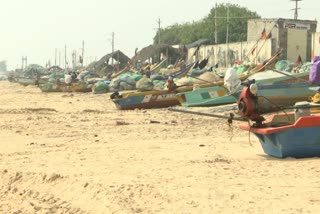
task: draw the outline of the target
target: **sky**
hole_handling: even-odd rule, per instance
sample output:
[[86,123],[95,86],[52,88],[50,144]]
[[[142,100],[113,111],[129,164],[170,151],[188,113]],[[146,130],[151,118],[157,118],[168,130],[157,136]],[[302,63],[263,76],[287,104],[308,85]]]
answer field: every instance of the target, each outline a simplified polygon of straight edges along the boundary
[[[226,1],[202,0],[196,1],[174,0],[163,0],[159,1],[149,0],[44,0],[0,0],[0,61],[6,60],[9,70],[21,67],[23,57],[27,56],[28,64],[39,64],[44,66],[49,59],[53,65],[55,61],[62,65],[66,46],[68,62],[71,62],[71,52],[81,53],[82,44],[84,40],[84,65],[99,59],[104,55],[112,52],[112,38],[114,38],[114,50],[120,50],[130,57],[134,55],[135,48],[141,49],[153,43],[153,38],[157,31],[159,18],[161,29],[177,23],[182,24],[188,22],[199,21],[208,15],[215,4],[226,3],[236,4],[258,13],[263,18],[294,18],[295,2],[288,0],[234,0]],[[317,0],[303,0],[298,2],[298,18],[306,20],[320,20],[319,8],[315,6]]]

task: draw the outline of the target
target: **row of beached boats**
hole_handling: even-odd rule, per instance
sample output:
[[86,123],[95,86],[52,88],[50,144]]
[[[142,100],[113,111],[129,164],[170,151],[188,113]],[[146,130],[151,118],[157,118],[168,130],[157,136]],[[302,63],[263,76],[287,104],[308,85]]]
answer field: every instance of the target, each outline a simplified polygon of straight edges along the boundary
[[[110,73],[102,78],[96,74],[89,72],[84,69],[81,71],[65,71],[61,69],[48,72],[42,72],[41,74],[33,75],[19,74],[11,77],[10,81],[19,83],[25,86],[30,85],[38,85],[42,92],[84,92],[105,93],[111,91],[132,90],[136,89],[136,82],[146,75],[149,72],[147,79],[153,79],[159,82],[163,81],[158,88],[162,90],[161,84],[164,85],[169,76],[176,79],[185,76],[193,67],[194,69],[196,63],[187,64],[183,63],[166,69],[162,69],[167,59],[163,59],[158,63],[151,65],[147,65],[139,70],[133,70],[131,63],[130,63],[121,70],[117,72]],[[149,88],[142,85],[139,89],[141,90]],[[163,72],[161,75],[159,71]]]
[[[311,113],[310,109],[320,108],[319,104],[307,102],[302,105],[296,105],[318,95],[320,81],[310,81],[310,77],[317,71],[320,80],[320,67],[313,62],[287,69],[277,69],[281,49],[264,62],[255,66],[247,66],[239,72],[235,67],[229,68],[225,74],[218,73],[213,69],[202,69],[207,65],[207,60],[192,62],[188,64],[184,63],[164,69],[162,68],[166,59],[155,65],[150,65],[142,72],[130,72],[131,66],[130,64],[120,71],[110,75],[108,79],[104,79],[104,84],[111,84],[122,77],[130,73],[137,76],[151,87],[136,87],[135,82],[128,84],[134,87],[130,90],[115,89],[110,98],[118,109],[123,110],[159,108],[165,108],[180,105],[187,107],[213,106],[233,103],[237,103],[239,117],[227,116],[228,120],[236,119],[250,121],[252,122],[240,125],[241,129],[253,132],[259,139],[266,154],[279,158],[290,157],[311,157],[320,155],[320,115]],[[43,82],[44,78],[37,78],[33,83],[38,85],[43,92],[90,92],[94,86],[94,82],[87,81],[90,78],[82,78],[82,81],[72,81],[67,84],[63,81]],[[169,108],[176,111],[210,116],[225,117],[220,115],[212,115],[205,113]],[[216,75],[214,80],[203,79],[200,74]],[[181,79],[186,77],[198,81],[191,81],[189,85],[184,82],[178,84]],[[162,81],[162,87],[155,87],[151,80]],[[275,111],[280,113],[272,115],[266,119],[263,115]],[[28,84],[26,79],[20,81]],[[288,109],[294,112],[283,112]],[[60,80],[56,76],[54,80]],[[127,82],[131,79],[127,79],[123,82]],[[319,68],[314,68],[315,64]],[[316,102],[320,102],[320,98]]]
[[[226,85],[226,78],[222,78],[214,82],[203,81],[203,83],[195,85],[186,85],[178,86],[173,89],[153,90],[139,91],[139,90],[123,92],[115,92],[109,96],[119,110],[127,110],[139,108],[160,108],[178,105],[189,107],[211,106],[228,104],[236,102],[235,96],[232,95]],[[273,68],[278,59],[281,51],[277,51],[274,55],[264,62],[238,75],[240,81],[255,79],[256,84],[263,86],[266,90],[260,90],[264,97],[270,94],[275,95],[272,100],[279,100],[279,104],[292,104],[284,97],[292,97],[288,100],[295,100],[304,99],[314,94],[314,90],[309,89],[310,84],[308,81],[311,63],[307,64],[300,68],[300,72],[297,68],[294,72],[282,71],[278,71]],[[297,99],[292,99],[293,95]],[[286,88],[285,86],[290,86],[290,88]],[[241,91],[240,87],[237,91]]]
[[[206,82],[202,84],[177,87],[173,89],[123,92],[115,92],[110,97],[118,109],[125,110],[140,108],[145,108],[168,107],[180,104],[187,107],[192,106],[212,106],[233,103],[237,103],[239,117],[215,115],[214,114],[184,110],[180,108],[169,108],[173,111],[225,118],[229,120],[235,119],[245,121],[250,121],[240,125],[241,129],[249,131],[255,134],[258,138],[265,153],[271,156],[279,158],[292,157],[300,158],[320,156],[320,115],[316,109],[320,109],[320,96],[318,83],[309,79],[317,71],[320,80],[320,66],[313,63],[308,63],[295,68],[289,72],[285,70],[281,71],[277,70],[272,66],[277,60],[280,52],[277,52],[269,59],[263,63],[239,75],[238,78],[233,79],[227,72],[224,78],[219,81],[212,83]],[[226,76],[235,85],[226,84]],[[264,115],[271,112],[278,112],[265,118]],[[235,73],[231,68],[230,73]]]

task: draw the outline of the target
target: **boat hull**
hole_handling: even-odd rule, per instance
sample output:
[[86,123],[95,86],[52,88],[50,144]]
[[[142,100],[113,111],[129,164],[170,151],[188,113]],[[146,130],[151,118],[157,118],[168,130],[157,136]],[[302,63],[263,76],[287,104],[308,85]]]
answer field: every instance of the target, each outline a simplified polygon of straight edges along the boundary
[[315,115],[305,116],[295,119],[295,116],[292,112],[287,114],[275,115],[270,116],[267,120],[272,122],[266,122],[264,127],[260,128],[254,128],[247,124],[241,124],[240,127],[241,129],[249,131],[255,134],[259,140],[264,151],[267,154],[274,157],[281,158],[291,157],[298,158],[304,158],[320,156],[320,115]]
[[[191,87],[186,87],[182,88],[173,91],[165,90],[161,90],[157,91],[153,90],[142,92],[137,91],[133,92],[124,93],[116,97],[110,99],[116,104],[117,109],[124,110],[140,109],[161,108],[165,108],[177,105],[181,105],[175,94],[181,90],[191,90]],[[175,74],[177,76],[184,75],[194,66],[194,62],[190,64],[179,72]]]
[[[179,100],[182,106],[191,107],[197,107],[221,105],[228,104],[237,102],[234,96],[229,95],[227,89],[223,87],[215,86],[211,86],[213,87],[208,87],[196,89],[192,91],[184,92],[177,94]],[[277,73],[270,70],[266,70],[268,71],[263,71],[252,75],[247,79],[255,79],[257,84],[260,85],[291,84],[297,82],[297,78],[307,80],[309,76],[309,72],[301,73],[291,75],[294,77],[286,76]]]
[[259,113],[262,114],[281,110],[285,106],[293,106],[297,102],[304,101],[308,100],[308,97],[315,94],[314,90],[309,83],[293,83],[291,84],[286,84],[264,85],[258,85],[258,103]]
[[42,92],[84,92],[82,93],[90,92],[92,91],[92,87],[88,87],[88,85],[84,83],[76,84],[72,85],[60,84],[52,83],[50,84],[44,84],[39,86]]
[[159,92],[149,91],[146,93],[142,92],[130,93],[121,95],[121,97],[112,99],[116,106],[118,110],[146,109],[155,108],[164,108],[172,106],[179,105],[180,104],[176,97],[174,92]]
[[43,84],[47,82],[46,81],[41,79],[40,80],[32,79],[34,78],[30,78],[18,77],[20,78],[15,78],[15,82],[16,82],[24,86],[33,85]]
[[236,102],[236,99],[232,96],[227,95],[228,91],[224,87],[218,86],[212,86],[214,87],[206,88],[199,88],[192,91],[183,92],[176,95],[178,99],[182,106],[189,107],[197,107],[221,105],[225,104],[234,103]]
[[[311,157],[320,156],[320,135],[314,133],[320,133],[320,127],[308,127],[306,128],[295,128],[283,131],[282,131],[267,135],[256,133],[254,133],[258,138],[265,153],[271,156],[279,158],[293,157],[298,158],[304,158]],[[308,136],[308,139],[305,137]]]
[[[183,106],[190,106],[196,107],[222,105],[226,104],[235,103],[237,99],[234,95],[229,95],[227,89],[223,87],[224,85],[224,81],[218,81],[220,82],[199,85],[200,89],[197,89],[189,92],[183,92],[177,95],[179,100]],[[276,52],[273,56],[269,58],[266,64],[260,64],[255,67],[247,72],[242,73],[238,78],[242,81],[249,78],[259,79],[256,81],[260,83],[265,83],[272,84],[276,82],[284,82],[291,78],[281,75],[276,75],[271,71],[264,71],[266,65],[274,63],[278,58],[278,54],[281,52]]]

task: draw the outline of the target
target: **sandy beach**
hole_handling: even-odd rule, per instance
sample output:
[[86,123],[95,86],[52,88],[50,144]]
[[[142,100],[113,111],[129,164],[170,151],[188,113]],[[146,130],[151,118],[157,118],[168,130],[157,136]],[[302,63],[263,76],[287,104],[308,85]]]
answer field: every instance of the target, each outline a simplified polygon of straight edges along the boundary
[[[25,86],[0,80],[0,213],[108,213],[223,213],[320,213],[320,199],[319,158],[297,159],[292,158],[278,159],[265,155],[256,137],[238,128],[239,122],[234,121],[232,127],[228,127],[227,120],[174,112],[164,109],[118,111],[107,94],[96,95],[89,93],[43,93],[35,86]],[[197,107],[195,110],[206,110]]]

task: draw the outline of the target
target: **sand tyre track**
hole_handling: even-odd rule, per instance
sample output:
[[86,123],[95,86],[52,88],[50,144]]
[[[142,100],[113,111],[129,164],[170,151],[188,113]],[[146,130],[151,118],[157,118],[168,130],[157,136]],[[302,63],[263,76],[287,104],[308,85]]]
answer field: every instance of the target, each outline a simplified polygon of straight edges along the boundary
[[[63,200],[49,192],[39,192],[32,187],[37,184],[30,183],[31,178],[19,172],[11,174],[10,175],[5,169],[1,174],[2,185],[0,187],[0,213],[14,213],[16,214],[21,213],[25,214],[32,213],[72,213],[83,214],[88,213],[75,206]],[[15,201],[15,207],[12,206],[12,201]]]

